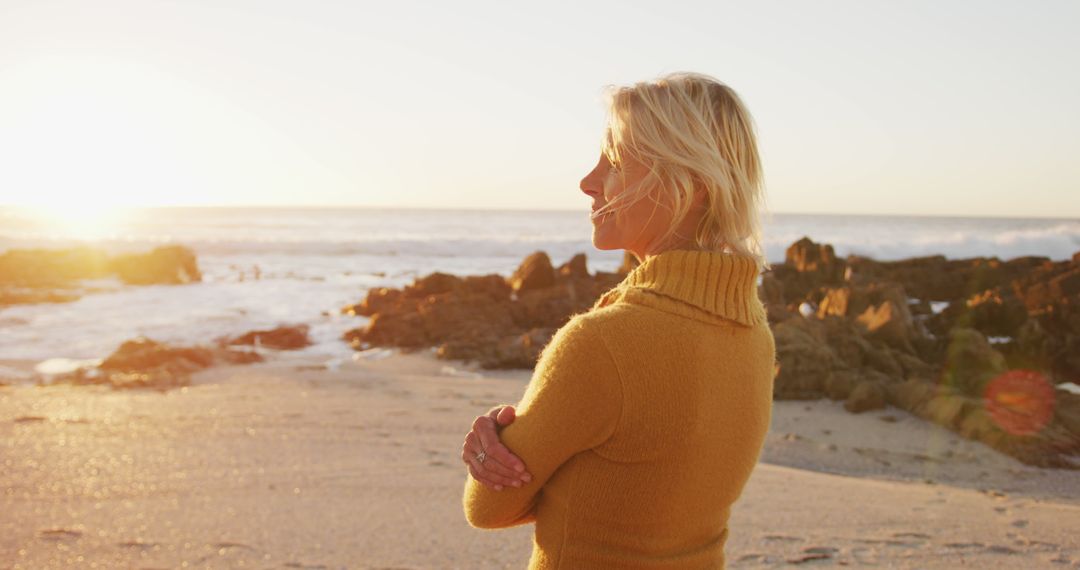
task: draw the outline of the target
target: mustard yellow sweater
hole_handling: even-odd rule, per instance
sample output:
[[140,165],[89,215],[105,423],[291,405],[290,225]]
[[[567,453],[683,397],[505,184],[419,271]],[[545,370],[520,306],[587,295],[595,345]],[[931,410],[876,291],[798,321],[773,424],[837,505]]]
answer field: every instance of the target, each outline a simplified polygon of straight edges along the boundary
[[721,252],[671,250],[646,259],[615,288],[604,294],[589,311],[574,315],[545,348],[517,409],[516,421],[501,431],[501,441],[523,460],[533,477],[530,483],[495,491],[466,476],[463,503],[466,518],[473,527],[490,529],[536,523],[530,569],[594,569],[723,568],[730,507],[738,499],[759,457],[770,422],[776,346],[757,289],[757,267],[750,258]]

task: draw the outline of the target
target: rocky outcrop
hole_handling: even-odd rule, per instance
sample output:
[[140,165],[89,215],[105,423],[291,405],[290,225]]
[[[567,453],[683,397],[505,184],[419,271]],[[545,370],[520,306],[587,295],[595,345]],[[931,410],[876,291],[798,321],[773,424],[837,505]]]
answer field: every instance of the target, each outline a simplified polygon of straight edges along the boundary
[[114,257],[109,261],[110,271],[115,274],[125,283],[135,285],[162,284],[185,284],[201,281],[201,274],[198,268],[195,255],[190,249],[179,245],[159,247],[146,254],[127,254]]
[[[835,279],[841,262],[831,255],[831,248],[803,239],[789,247],[787,261],[764,276],[760,294],[767,307],[777,343],[779,369],[774,388],[777,399],[825,397],[844,401],[846,409],[856,412],[891,404],[1034,465],[1068,467],[1080,464],[1080,436],[1075,427],[1080,413],[1073,395],[1054,389],[1054,384],[1080,376],[1080,256],[1056,263],[1042,257],[1025,257],[1007,261],[990,258],[947,260],[942,255],[886,263],[850,255],[841,281]],[[1010,398],[996,404],[986,396],[995,382],[1020,370],[1042,377],[1041,396],[1013,392],[1011,397],[1033,402],[1063,394],[1040,428],[1022,434],[1009,429],[1009,416],[1028,417],[1023,410],[1009,413]],[[936,313],[931,301],[948,305]]]
[[126,283],[138,285],[157,284],[183,284],[201,281],[201,276],[194,253],[186,247],[175,245],[159,247],[147,253],[110,256],[102,249],[90,247],[80,247],[62,250],[31,249],[23,250],[10,250],[0,255],[0,306],[20,304],[71,302],[89,291],[81,289],[77,284],[84,279],[99,279],[115,276]]
[[617,284],[625,275],[601,272],[594,276],[589,274],[585,254],[578,254],[556,269],[544,252],[535,252],[526,258],[509,278],[496,275],[462,277],[441,273],[430,274],[401,289],[380,288],[371,290],[361,302],[343,308],[342,313],[371,317],[366,326],[346,332],[344,339],[359,350],[374,345],[388,345],[413,349],[434,346],[439,357],[475,361],[485,368],[531,368],[552,334],[575,314],[589,309],[603,292]]
[[217,364],[241,364],[262,361],[262,357],[250,351],[237,351],[221,347],[192,346],[188,347],[171,346],[142,336],[124,343],[98,366],[85,368],[46,379],[41,377],[38,382],[105,385],[117,389],[145,388],[163,391],[188,385],[191,374]]
[[305,324],[298,325],[284,325],[268,330],[260,330],[252,331],[236,337],[221,339],[220,344],[227,346],[248,345],[279,350],[293,350],[306,347],[312,344],[309,337],[309,325]]
[[555,271],[547,254],[539,251],[528,256],[511,276],[508,283],[516,294],[525,291],[548,288],[555,283]]
[[846,268],[845,262],[837,258],[831,245],[815,243],[806,236],[787,248],[785,255],[785,263],[772,266],[772,272],[783,285],[783,296],[789,300],[804,297],[816,288],[827,285],[836,285],[842,283]]
[[[1068,466],[1077,448],[1080,408],[1071,393],[1062,398],[1040,429],[1022,434],[1008,429],[1010,398],[992,406],[985,397],[990,386],[1015,370],[1033,370],[1042,376],[1052,395],[1054,384],[1080,375],[1080,254],[1062,263],[1035,256],[1003,261],[993,258],[949,260],[940,255],[884,263],[859,256],[838,259],[832,247],[804,238],[788,247],[785,261],[763,274],[758,289],[776,340],[777,356],[774,394],[777,399],[832,398],[854,413],[893,405],[1034,465]],[[372,289],[361,302],[342,309],[345,313],[372,317],[366,327],[347,332],[346,339],[358,349],[377,344],[415,348],[435,346],[439,357],[479,361],[485,368],[532,367],[551,334],[577,312],[588,310],[599,296],[619,283],[638,261],[627,252],[619,272],[589,275],[583,253],[556,268],[542,251],[528,256],[509,278],[493,275],[466,278],[434,273],[402,289]]]

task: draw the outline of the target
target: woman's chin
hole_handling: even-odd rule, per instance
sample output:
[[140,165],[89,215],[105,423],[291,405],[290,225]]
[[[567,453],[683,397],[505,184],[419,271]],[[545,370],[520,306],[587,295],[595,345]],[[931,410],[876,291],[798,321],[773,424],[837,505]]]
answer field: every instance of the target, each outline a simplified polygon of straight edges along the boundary
[[592,242],[594,247],[599,250],[608,250],[623,249],[619,245],[612,242],[612,240],[608,239],[594,228],[592,238]]

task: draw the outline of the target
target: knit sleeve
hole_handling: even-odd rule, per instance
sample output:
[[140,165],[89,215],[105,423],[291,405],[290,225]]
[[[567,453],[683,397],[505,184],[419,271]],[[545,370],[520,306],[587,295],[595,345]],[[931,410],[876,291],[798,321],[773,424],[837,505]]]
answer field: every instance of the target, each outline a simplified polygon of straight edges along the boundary
[[558,330],[541,354],[531,379],[517,408],[515,421],[501,430],[500,441],[523,461],[533,479],[519,487],[505,487],[501,492],[486,487],[467,474],[463,503],[466,519],[473,526],[479,528],[505,528],[535,521],[534,510],[542,488],[560,466],[576,454],[600,445],[614,434],[622,412],[622,389],[618,370],[604,339],[597,331],[598,323],[580,314]]

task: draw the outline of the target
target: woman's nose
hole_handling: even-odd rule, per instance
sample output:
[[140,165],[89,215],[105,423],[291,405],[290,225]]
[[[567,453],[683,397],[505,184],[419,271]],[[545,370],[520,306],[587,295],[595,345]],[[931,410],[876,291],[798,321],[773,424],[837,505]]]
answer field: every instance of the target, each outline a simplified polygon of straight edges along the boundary
[[597,171],[595,169],[581,179],[579,186],[583,192],[589,195],[597,195],[601,193],[602,188],[598,183]]

